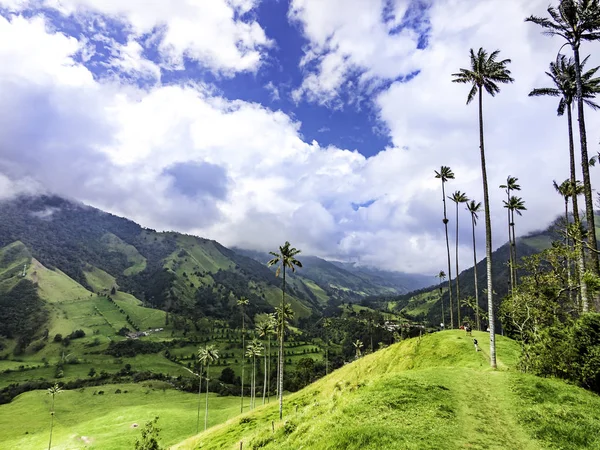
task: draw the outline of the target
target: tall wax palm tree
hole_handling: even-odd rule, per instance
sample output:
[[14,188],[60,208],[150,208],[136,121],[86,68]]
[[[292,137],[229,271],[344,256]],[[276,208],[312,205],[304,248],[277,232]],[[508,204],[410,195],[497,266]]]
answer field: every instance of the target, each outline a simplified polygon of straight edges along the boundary
[[[515,285],[515,276],[516,254],[514,251],[515,247],[515,243],[511,237],[511,213],[510,209],[507,209],[507,219],[509,242],[509,255],[510,291],[513,292]],[[518,191],[522,190],[519,184],[517,184],[518,178],[509,175],[506,180],[506,184],[500,185],[499,188],[504,189],[507,196],[507,203],[510,199],[512,190]]]
[[515,226],[514,217],[515,211],[518,215],[522,215],[522,211],[527,209],[521,197],[511,196],[508,201],[503,201],[505,209],[506,207],[510,214],[510,229],[512,233],[512,247],[514,250],[513,260],[515,264],[513,271],[514,272],[513,289],[517,284],[516,255],[516,243]]
[[511,59],[497,60],[499,49],[489,54],[481,47],[476,54],[471,48],[470,53],[470,69],[460,69],[460,72],[454,74],[453,82],[468,84],[472,86],[467,98],[468,105],[478,94],[480,151],[484,200],[484,210],[486,242],[488,313],[490,336],[490,363],[493,369],[497,367],[496,358],[495,333],[495,317],[493,305],[492,268],[492,235],[488,187],[484,143],[483,108],[483,89],[493,97],[500,91],[497,83],[510,83],[515,80],[510,76],[511,72],[506,68]]
[[[275,309],[277,337],[280,343],[282,338],[284,339],[287,328],[287,326],[294,316],[294,312],[290,303],[286,303],[283,305],[277,306]],[[283,394],[283,380],[281,377],[283,374],[283,369],[280,373],[278,369],[277,386],[277,394],[279,401]],[[285,364],[285,358],[284,351],[280,349],[281,351],[278,359],[278,363]],[[279,369],[282,366],[278,366]]]
[[452,196],[447,197],[454,202],[456,206],[456,235],[455,250],[456,272],[455,281],[456,279],[456,292],[457,314],[457,322],[459,327],[461,326],[460,305],[460,298],[459,275],[459,204],[468,202],[469,200],[465,193],[463,193],[460,191],[455,191]]
[[268,363],[270,359],[270,338],[274,331],[274,321],[270,320],[270,315],[256,324],[256,331],[259,337],[267,340],[267,345],[266,350],[264,354],[264,373],[263,396],[263,406],[265,402],[268,389]]
[[[543,96],[560,97],[556,115],[561,116],[567,111],[570,169],[570,181],[573,186],[577,184],[572,117],[572,110],[577,93],[576,80],[576,70],[573,58],[568,58],[564,55],[559,55],[556,62],[550,63],[550,71],[545,73],[551,78],[555,87],[533,89],[528,96]],[[584,103],[594,109],[600,108],[593,100],[595,96],[600,90],[600,78],[594,76],[598,69],[597,67],[581,74]],[[580,280],[585,272],[585,263],[581,240],[576,237],[574,246],[577,260],[577,267]],[[577,196],[571,196],[573,219],[576,225],[575,229],[578,233],[580,220]],[[587,308],[588,300],[587,284],[579,283],[582,304]],[[581,62],[581,70],[585,66],[588,56]]]
[[255,409],[256,389],[256,356],[260,357],[264,349],[263,345],[258,341],[258,340],[254,339],[247,347],[246,356],[252,359],[253,368],[251,380],[251,394],[250,409]]
[[[286,270],[287,268],[295,272],[296,267],[302,267],[301,262],[295,258],[302,251],[291,246],[287,240],[284,245],[279,247],[279,253],[273,252],[269,253],[274,257],[267,263],[269,267],[275,265],[279,264],[276,273],[276,278],[283,271],[282,284],[282,293],[281,310],[284,311],[285,305]],[[280,322],[279,357],[278,380],[279,410],[279,418],[282,419],[283,403],[283,381],[284,359],[284,318],[285,314],[281,314]]]
[[442,184],[443,214],[444,212],[443,222],[445,229],[445,233],[447,252],[448,285],[449,300],[450,308],[450,323],[452,329],[454,327],[453,314],[453,303],[451,283],[452,280],[450,252],[448,234],[448,223],[446,206],[445,185],[448,180],[456,178],[449,166],[441,166],[440,171],[435,171],[435,178],[440,179]]
[[597,241],[595,233],[595,222],[592,191],[589,169],[589,158],[587,148],[587,142],[584,112],[584,104],[585,100],[583,87],[582,66],[580,59],[580,46],[583,41],[591,41],[600,40],[600,5],[599,0],[560,0],[558,8],[549,6],[547,10],[550,17],[542,17],[530,16],[526,20],[542,27],[544,34],[551,36],[558,36],[564,39],[565,45],[569,45],[573,51],[575,74],[575,97],[577,104],[581,154],[581,160],[588,230],[587,238],[589,246],[592,250],[589,255],[590,266],[594,274],[600,275],[600,265],[595,251],[597,247]]
[[476,249],[475,228],[477,224],[478,217],[478,213],[481,212],[481,202],[476,202],[472,199],[467,205],[467,210],[471,213],[472,231],[473,248],[474,266],[474,280],[475,302],[476,306],[475,310],[476,318],[476,325],[478,330],[481,330],[480,326],[479,313],[478,281],[477,274],[477,260]]
[[245,327],[245,307],[249,305],[249,301],[246,297],[242,297],[237,301],[237,305],[241,307],[242,323],[242,350],[241,385],[241,400],[240,413],[243,413],[244,401],[244,379],[245,359],[244,355],[245,345],[245,336],[246,332]]
[[214,363],[218,360],[219,356],[218,351],[212,344],[203,348],[198,351],[198,356],[201,363],[206,369],[206,391],[205,414],[205,418],[204,429],[206,432],[208,420],[208,404],[209,376],[209,372],[210,364]]
[[53,429],[53,425],[55,412],[54,408],[55,400],[55,396],[61,393],[63,391],[62,390],[58,384],[54,384],[52,387],[48,388],[48,395],[50,395],[52,399],[51,402],[51,412],[50,410],[51,418],[51,423],[49,443],[48,450],[52,449],[51,448],[52,437]]
[[439,289],[440,293],[440,297],[442,313],[442,319],[441,324],[445,324],[445,317],[444,310],[442,286],[443,282],[446,278],[446,274],[442,269],[436,276],[440,281]]

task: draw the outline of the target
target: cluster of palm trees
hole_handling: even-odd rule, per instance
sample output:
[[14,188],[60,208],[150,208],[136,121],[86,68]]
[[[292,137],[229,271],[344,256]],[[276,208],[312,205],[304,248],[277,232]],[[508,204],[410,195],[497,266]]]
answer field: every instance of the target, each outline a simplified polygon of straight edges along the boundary
[[[249,299],[241,297],[236,304],[241,308],[242,324],[242,331],[241,336],[243,353],[242,358],[241,393],[241,413],[244,409],[245,358],[249,357],[252,362],[252,368],[250,384],[250,409],[254,409],[256,405],[257,377],[257,360],[264,354],[264,376],[262,398],[263,406],[270,397],[270,391],[271,337],[276,335],[278,340],[277,395],[279,402],[279,417],[282,418],[283,412],[284,343],[286,329],[294,314],[290,304],[285,302],[286,274],[287,269],[294,271],[303,264],[295,258],[301,251],[293,247],[286,241],[285,245],[279,247],[279,252],[269,252],[274,257],[268,262],[268,266],[278,265],[275,276],[279,277],[282,273],[282,299],[274,314],[266,314],[257,321],[255,329],[255,335],[250,343],[246,346],[246,309],[250,304]],[[209,373],[210,365],[215,363],[219,357],[218,350],[212,345],[208,345],[198,350],[198,357],[201,365],[200,374],[206,369],[206,377],[205,422],[204,427],[206,431],[208,422],[209,388]],[[200,406],[200,401],[198,407],[197,430],[199,426]],[[258,338],[266,339],[267,343],[266,347],[260,342]],[[201,382],[199,388],[199,399],[201,391]]]
[[[531,96],[549,95],[559,98],[558,115],[568,114],[570,173],[568,189],[564,190],[572,201],[575,226],[570,236],[574,243],[577,259],[576,269],[579,280],[583,280],[587,271],[596,276],[600,275],[600,264],[598,259],[592,191],[589,169],[590,163],[587,146],[584,105],[597,109],[593,99],[600,89],[600,79],[593,77],[598,68],[583,72],[587,57],[581,60],[580,51],[582,41],[600,41],[600,0],[560,0],[557,7],[550,6],[547,10],[548,17],[530,16],[524,20],[540,26],[545,35],[560,37],[563,41],[555,61],[551,63],[548,75],[555,85],[551,88],[533,89]],[[488,315],[490,335],[490,365],[496,368],[496,358],[492,276],[492,240],[489,197],[485,153],[483,110],[483,90],[493,97],[500,91],[499,84],[514,82],[508,67],[510,59],[498,60],[499,50],[489,53],[481,48],[476,52],[470,49],[470,67],[453,74],[453,82],[468,84],[471,88],[467,97],[467,104],[477,97],[479,112],[479,146],[481,161],[486,242]],[[585,198],[585,212],[587,231],[585,239],[578,220],[577,197],[578,182],[576,174],[571,109],[576,103],[577,109],[581,157],[582,190]],[[514,213],[523,210],[510,195],[511,189],[506,188],[508,198],[505,205],[507,209],[511,250],[511,285],[517,284],[514,245]],[[590,308],[586,282],[580,282],[581,309],[584,313]],[[572,52],[572,58],[560,53],[565,46],[569,46]],[[447,227],[444,203],[444,220]]]
[[[442,186],[445,234],[448,266],[447,264],[448,275],[442,270],[437,276],[440,280],[440,284],[447,276],[450,308],[450,328],[454,328],[454,307],[452,287],[452,271],[448,231],[448,225],[449,221],[446,214],[446,198],[454,202],[456,207],[455,266],[456,270],[455,285],[455,293],[457,320],[457,325],[461,325],[461,305],[464,304],[460,294],[459,261],[459,204],[466,204],[466,210],[470,213],[472,228],[474,271],[474,279],[475,301],[473,307],[476,316],[477,328],[479,328],[479,304],[477,270],[477,262],[475,229],[481,208],[481,202],[469,199],[465,193],[457,190],[451,196],[445,197],[445,183],[456,178],[453,172],[449,166],[441,166],[440,170],[435,172],[435,178],[441,180]],[[503,202],[508,213],[509,253],[510,280],[511,290],[516,284],[516,242],[514,228],[514,216],[515,212],[519,215],[526,209],[522,198],[510,195],[512,190],[520,190],[516,177],[508,176],[506,184],[499,187],[506,190],[507,200]],[[445,323],[444,306],[442,300],[442,323]],[[440,298],[442,295],[442,290],[440,285]]]

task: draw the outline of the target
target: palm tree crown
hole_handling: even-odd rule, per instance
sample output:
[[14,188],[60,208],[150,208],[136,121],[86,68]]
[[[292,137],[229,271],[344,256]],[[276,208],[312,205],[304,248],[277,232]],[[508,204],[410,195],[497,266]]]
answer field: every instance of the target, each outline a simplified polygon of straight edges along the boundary
[[276,277],[279,277],[282,267],[288,268],[295,272],[295,267],[302,267],[301,262],[294,257],[302,251],[290,246],[291,245],[287,240],[284,245],[279,247],[279,253],[271,252],[268,253],[274,257],[267,263],[269,267],[280,263],[280,265],[277,269],[276,273]]
[[507,178],[507,180],[506,184],[500,185],[499,187],[503,189],[507,192],[507,194],[512,190],[521,190],[521,188],[519,184],[517,184],[518,178],[514,177],[513,177],[509,175]]
[[474,85],[467,96],[467,105],[471,102],[480,88],[484,88],[491,96],[495,96],[500,90],[497,83],[510,83],[514,81],[509,70],[506,66],[512,60],[506,59],[499,61],[497,59],[500,50],[496,50],[489,54],[481,47],[475,55],[473,49],[470,50],[471,69],[462,69],[457,73],[452,74],[454,82]]
[[[553,82],[555,87],[549,88],[537,88],[532,90],[528,96],[543,96],[560,97],[557,112],[557,116],[562,116],[567,108],[574,106],[573,102],[577,94],[575,60],[561,54],[556,62],[550,62],[549,72],[545,72]],[[595,67],[581,74],[582,84],[582,93],[584,103],[595,110],[600,108],[593,100],[600,91],[600,78],[594,76],[600,67]],[[589,57],[588,55],[580,64],[582,70],[583,69]]]
[[600,5],[598,0],[561,0],[557,8],[550,6],[546,9],[551,18],[536,17],[532,15],[524,20],[534,23],[540,26],[544,29],[544,34],[552,36],[560,36],[568,43],[574,47],[579,47],[580,42],[600,39]]
[[198,350],[198,354],[199,360],[203,366],[207,366],[216,362],[219,358],[218,350],[212,345],[210,345]]
[[467,208],[466,208],[471,214],[473,218],[475,226],[477,223],[477,221],[479,217],[478,214],[481,210],[482,205],[481,202],[477,202],[474,200],[470,200],[467,204]]
[[[519,215],[522,215],[521,211],[527,210],[527,209],[524,202],[521,197],[511,196],[508,202],[507,201],[503,201],[504,205],[504,209],[505,208],[509,209],[511,212],[515,212]],[[513,225],[512,222],[511,225]]]
[[456,178],[450,167],[446,166],[441,166],[440,171],[434,171],[435,173],[435,178],[440,180],[441,178],[442,182],[446,182],[451,179],[452,179]]
[[460,191],[456,191],[451,195],[453,196],[448,196],[449,199],[458,204],[459,203],[465,203],[469,201],[469,199],[466,195],[466,194]]

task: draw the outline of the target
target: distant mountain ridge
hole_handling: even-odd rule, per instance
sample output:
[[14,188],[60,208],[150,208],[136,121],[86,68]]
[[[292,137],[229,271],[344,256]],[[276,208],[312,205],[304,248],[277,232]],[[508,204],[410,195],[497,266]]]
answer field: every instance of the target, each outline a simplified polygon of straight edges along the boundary
[[[330,261],[312,255],[302,255],[301,260],[303,267],[293,275],[303,281],[310,280],[321,288],[332,295],[342,296],[351,301],[356,301],[366,296],[381,295],[403,294],[432,284],[432,278],[418,274],[414,275],[397,272],[385,271],[344,262]],[[249,257],[261,262],[269,261],[270,257],[268,253],[251,250],[234,248],[235,252]]]
[[[446,280],[441,285],[443,291],[441,297],[439,293],[440,284],[429,286],[403,295],[381,298],[378,303],[394,304],[396,312],[401,311],[414,319],[427,321],[433,324],[440,324],[442,312],[440,298],[443,299],[446,310],[446,321],[449,316],[448,310],[449,298],[447,290],[448,285]],[[544,230],[536,231],[517,238],[516,248],[518,260],[523,257],[532,255],[551,247],[553,241],[562,239],[561,230],[561,216]],[[498,306],[508,293],[509,279],[508,263],[509,257],[509,245],[506,243],[492,253],[492,265],[494,301]],[[470,267],[460,272],[458,279],[460,285],[461,299],[475,296],[474,281],[474,268]],[[486,287],[486,269],[487,261],[485,257],[477,263],[477,275],[480,307],[485,311],[487,307],[487,297],[484,291]],[[462,306],[461,315],[472,314],[470,309]],[[457,279],[453,277],[452,284],[453,293],[455,292]],[[377,304],[377,299],[372,301]]]
[[[5,264],[0,263],[0,294],[4,299],[22,280],[34,283],[42,300],[49,289],[53,294],[45,298],[79,296],[100,293],[131,297],[132,301],[195,321],[205,316],[239,322],[240,310],[236,303],[238,298],[246,297],[251,301],[247,313],[252,318],[256,313],[272,311],[281,299],[281,282],[266,265],[269,256],[253,252],[228,249],[215,241],[174,232],[159,232],[144,228],[132,221],[56,196],[23,197],[0,202],[0,254]],[[323,310],[331,300],[352,302],[368,296],[404,293],[420,281],[406,274],[406,285],[402,284],[391,273],[376,272],[329,262],[319,258],[302,255],[303,268],[288,280],[287,294],[297,319],[306,318]],[[65,288],[56,292],[56,286]]]

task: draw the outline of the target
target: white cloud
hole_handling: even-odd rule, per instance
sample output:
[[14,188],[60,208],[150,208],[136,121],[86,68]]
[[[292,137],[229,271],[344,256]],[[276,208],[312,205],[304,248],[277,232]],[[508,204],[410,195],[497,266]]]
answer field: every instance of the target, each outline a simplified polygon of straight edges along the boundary
[[[505,241],[503,194],[497,187],[509,173],[520,178],[529,210],[517,221],[517,233],[543,227],[561,211],[561,199],[552,191],[551,180],[567,178],[566,120],[555,117],[555,100],[527,99],[529,89],[547,84],[544,73],[560,43],[541,36],[535,27],[522,21],[530,13],[543,13],[545,0],[526,5],[516,0],[472,3],[450,0],[436,2],[430,12],[431,32],[427,49],[416,52],[407,44],[397,52],[402,62],[385,55],[387,41],[378,53],[362,42],[372,35],[378,46],[386,28],[397,24],[400,13],[380,30],[372,13],[347,15],[348,6],[335,10],[335,2],[323,3],[323,17],[307,0],[293,4],[313,13],[294,12],[306,18],[305,32],[313,36],[307,60],[321,54],[321,45],[336,48],[331,55],[348,55],[349,67],[362,64],[372,75],[384,77],[416,67],[422,72],[408,83],[395,83],[374,100],[382,120],[389,128],[394,145],[369,158],[355,152],[303,140],[297,120],[256,103],[225,99],[203,84],[155,86],[143,90],[108,79],[98,81],[74,58],[87,44],[46,28],[43,18],[0,18],[0,92],[4,92],[0,121],[0,169],[11,178],[0,177],[0,189],[5,193],[40,185],[60,194],[76,194],[80,200],[159,229],[176,229],[216,239],[225,244],[270,249],[287,239],[307,253],[339,258],[354,258],[383,267],[433,273],[444,267],[445,253],[439,185],[432,172],[441,165],[451,165],[457,176],[447,190],[460,189],[481,200],[476,105],[465,106],[467,87],[451,83],[451,73],[467,65],[469,47],[501,48],[503,57],[511,57],[516,84],[504,87],[496,98],[485,97],[486,141],[496,246]],[[205,183],[202,189],[186,192],[184,179],[175,183],[173,167],[201,167],[208,180],[216,180],[218,193]],[[138,73],[159,76],[154,66],[142,65],[140,49],[134,41],[118,51],[115,61]],[[126,15],[132,26],[146,29],[155,23],[148,15],[108,2],[104,12]],[[470,226],[466,212],[461,211],[462,266],[470,265]],[[591,154],[600,138],[597,114],[587,114]],[[327,77],[317,86],[333,104],[340,84]],[[256,3],[242,0],[232,5],[248,12]],[[361,17],[357,27],[364,33],[359,42],[351,27]],[[341,85],[348,78],[342,57],[340,74]],[[337,37],[326,40],[333,20]],[[355,211],[352,205],[373,202]],[[477,236],[483,245],[481,225]],[[453,207],[448,210],[453,224]],[[222,60],[213,67],[225,67]]]
[[[76,17],[81,14],[94,13],[124,22],[131,30],[137,39],[151,32],[159,39],[158,48],[165,66],[171,69],[183,69],[184,56],[197,61],[217,73],[229,75],[242,71],[256,71],[261,63],[263,49],[271,44],[260,24],[245,14],[251,11],[257,4],[257,0],[181,0],[150,2],[142,0],[43,0],[39,1],[11,0],[0,0],[0,4],[14,11],[20,11],[33,6],[43,6],[57,10],[64,15],[72,15]],[[139,52],[134,43],[128,43],[128,54]]]
[[279,89],[276,87],[272,81],[269,81],[264,87],[270,94],[271,100],[274,101],[278,101],[280,100],[280,96]]
[[393,79],[401,75],[405,75],[417,69],[412,57],[416,52],[419,36],[414,30],[405,28],[398,32],[389,34],[398,25],[408,7],[410,0],[398,0],[393,3],[391,12],[394,18],[386,23],[383,19],[384,8],[387,2],[383,0],[375,0],[367,2],[362,0],[292,0],[289,15],[290,19],[300,24],[304,34],[310,43],[300,64],[306,71],[306,76],[301,86],[294,91],[294,97],[297,102],[304,96],[310,101],[326,105],[341,106],[337,98],[341,90],[346,86],[351,76],[360,73],[359,84],[361,89],[372,89],[380,80]]

